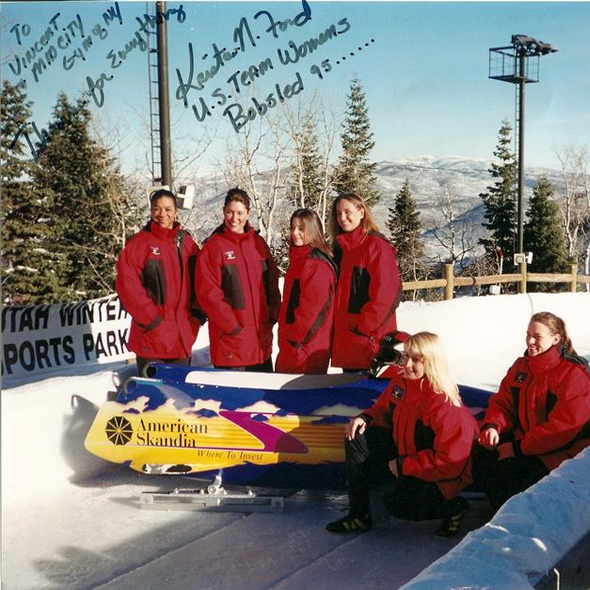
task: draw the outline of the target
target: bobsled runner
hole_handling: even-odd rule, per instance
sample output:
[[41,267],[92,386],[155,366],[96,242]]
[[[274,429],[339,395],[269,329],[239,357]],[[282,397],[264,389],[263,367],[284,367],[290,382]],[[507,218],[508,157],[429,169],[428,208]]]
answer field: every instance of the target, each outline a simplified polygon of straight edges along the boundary
[[[99,410],[85,440],[87,451],[109,461],[124,464],[140,472],[154,474],[183,474],[208,479],[221,475],[225,484],[316,489],[343,489],[345,485],[344,462],[344,427],[351,417],[372,405],[388,383],[388,378],[375,378],[365,374],[292,375],[206,370],[169,365],[155,364],[150,378],[131,377],[113,401],[107,401]],[[461,398],[476,416],[486,407],[490,392],[467,386],[460,386]]]

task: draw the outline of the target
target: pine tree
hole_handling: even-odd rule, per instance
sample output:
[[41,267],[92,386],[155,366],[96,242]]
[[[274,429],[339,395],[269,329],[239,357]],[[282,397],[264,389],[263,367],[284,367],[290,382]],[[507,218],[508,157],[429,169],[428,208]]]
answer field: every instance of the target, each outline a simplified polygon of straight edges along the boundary
[[517,166],[514,154],[510,148],[512,127],[504,120],[499,132],[498,144],[494,152],[494,156],[499,159],[499,163],[493,162],[489,171],[495,183],[488,187],[488,191],[479,195],[483,201],[485,210],[484,215],[487,222],[482,225],[490,231],[490,237],[480,239],[480,243],[484,246],[486,252],[491,259],[498,260],[498,249],[500,249],[506,261],[512,261],[515,250],[516,234],[515,230],[516,222],[516,199],[517,193],[516,178]]
[[408,178],[402,187],[395,197],[393,207],[389,207],[389,216],[387,225],[394,245],[397,251],[398,266],[403,281],[418,281],[419,271],[423,266],[424,247],[420,235],[422,227],[414,198],[413,199]]
[[353,79],[351,83],[351,89],[347,99],[347,112],[341,135],[342,153],[340,157],[333,185],[338,194],[353,192],[362,197],[368,205],[373,205],[378,201],[379,197],[376,187],[376,179],[375,174],[376,164],[368,161],[369,155],[375,144],[370,127],[366,97],[359,79]]
[[46,204],[33,187],[30,179],[35,163],[25,155],[28,149],[22,135],[17,139],[20,130],[26,129],[31,113],[31,105],[23,92],[5,80],[2,88],[0,148],[0,176],[2,180],[2,265],[2,302],[9,305],[31,305],[44,302],[57,285],[58,279],[54,269],[55,260],[45,247],[48,233]]
[[107,149],[97,144],[90,134],[91,114],[84,100],[71,104],[65,94],[60,94],[57,99],[45,144],[40,147],[38,164],[33,174],[35,190],[48,203],[51,252],[58,256],[57,271],[61,280],[52,297],[53,301],[73,301],[98,297],[113,292],[117,256],[124,244],[125,235],[131,233],[135,220],[135,208],[130,200],[125,182]]
[[[567,272],[568,257],[560,219],[559,206],[553,199],[553,187],[545,176],[541,176],[538,180],[537,185],[529,202],[529,207],[527,211],[527,220],[524,225],[524,238],[525,250],[533,252],[533,258],[529,268],[530,272],[549,273]],[[547,285],[534,283],[530,285],[531,290],[542,291],[547,290]]]

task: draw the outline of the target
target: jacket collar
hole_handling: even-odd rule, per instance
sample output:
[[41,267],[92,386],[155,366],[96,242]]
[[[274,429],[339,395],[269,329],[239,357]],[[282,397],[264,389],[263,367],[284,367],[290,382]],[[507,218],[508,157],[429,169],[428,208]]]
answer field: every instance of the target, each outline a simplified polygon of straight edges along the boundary
[[155,236],[161,239],[174,239],[178,233],[181,227],[179,222],[174,222],[173,228],[169,229],[163,228],[156,223],[152,219],[146,225],[145,229],[150,232]]
[[365,232],[363,230],[362,225],[360,225],[351,232],[339,234],[336,238],[338,243],[344,252],[350,252],[356,248],[365,240],[366,236]]
[[254,234],[254,231],[251,225],[247,221],[244,229],[244,233],[240,234],[230,231],[224,223],[223,223],[214,230],[213,234],[219,234],[233,242],[238,243],[248,238]]
[[308,256],[312,249],[310,245],[299,246],[295,246],[291,245],[289,252],[290,263],[298,261]]
[[532,356],[532,357],[525,353],[527,364],[533,373],[537,374],[545,372],[556,367],[562,358],[560,350],[557,346],[552,346],[550,349],[538,355]]

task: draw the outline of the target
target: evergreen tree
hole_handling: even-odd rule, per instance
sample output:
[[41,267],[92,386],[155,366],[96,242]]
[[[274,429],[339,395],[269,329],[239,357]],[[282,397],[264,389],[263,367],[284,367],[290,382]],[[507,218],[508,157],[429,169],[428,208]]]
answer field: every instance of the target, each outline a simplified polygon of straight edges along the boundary
[[288,189],[287,196],[295,208],[309,208],[315,210],[321,216],[319,209],[322,193],[323,182],[321,178],[322,168],[322,162],[318,150],[318,143],[313,119],[309,116],[303,126],[296,156],[298,161],[294,169],[294,181]]
[[414,198],[413,199],[408,178],[394,198],[394,206],[389,208],[389,216],[387,225],[394,245],[397,251],[398,266],[403,281],[411,281],[418,280],[419,272],[423,265],[424,248],[420,234],[422,227]]
[[[533,252],[533,258],[529,268],[530,272],[549,273],[567,272],[568,257],[560,219],[559,207],[553,199],[553,187],[545,176],[541,176],[530,200],[527,212],[527,220],[524,225],[524,238],[525,250]],[[530,286],[532,291],[547,290],[547,285],[535,283]]]
[[128,196],[125,182],[108,151],[97,144],[90,134],[91,113],[82,99],[72,105],[65,94],[59,94],[46,140],[39,150],[39,161],[33,175],[36,193],[48,204],[51,251],[59,257],[57,268],[60,280],[52,296],[52,301],[73,301],[98,297],[113,292],[116,260],[126,237],[133,229],[136,211]]
[[31,305],[44,302],[57,285],[58,277],[55,271],[55,257],[47,248],[47,204],[33,188],[31,178],[35,163],[24,155],[28,149],[22,135],[15,142],[20,130],[26,129],[31,113],[31,104],[24,93],[5,79],[2,89],[2,99],[0,111],[0,176],[2,180],[2,254],[1,258],[2,284],[2,302],[9,305]]
[[375,174],[376,164],[368,161],[369,155],[375,144],[370,127],[366,97],[359,79],[354,79],[351,83],[351,89],[347,99],[347,111],[341,135],[342,153],[340,157],[333,185],[338,194],[350,192],[355,193],[362,197],[368,205],[372,205],[376,203],[379,197],[376,187],[376,179]]
[[517,166],[514,154],[510,148],[512,127],[504,120],[499,132],[498,144],[493,154],[500,162],[493,162],[489,171],[495,183],[488,187],[488,191],[479,195],[483,202],[485,210],[484,215],[487,222],[482,225],[490,231],[490,237],[480,239],[480,243],[484,246],[486,252],[491,259],[498,260],[498,248],[502,252],[505,260],[512,263],[516,244],[516,199],[517,193],[516,178]]

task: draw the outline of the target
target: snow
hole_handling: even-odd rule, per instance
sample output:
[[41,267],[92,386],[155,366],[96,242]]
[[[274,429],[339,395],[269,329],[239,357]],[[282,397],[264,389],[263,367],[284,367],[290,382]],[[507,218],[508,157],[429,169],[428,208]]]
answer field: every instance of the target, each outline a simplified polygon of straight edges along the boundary
[[[84,436],[97,408],[120,381],[133,372],[133,365],[118,364],[71,369],[58,375],[12,384],[2,392],[2,588],[6,590],[158,589],[297,590],[312,587],[317,590],[390,589],[494,588],[527,589],[590,529],[590,453],[586,451],[564,465],[532,489],[510,500],[487,525],[490,515],[485,501],[474,498],[459,537],[444,540],[433,535],[437,522],[412,523],[389,518],[374,496],[376,524],[370,533],[350,536],[330,535],[324,531],[324,523],[339,517],[346,506],[346,494],[298,490],[287,495],[283,514],[207,513],[140,510],[138,496],[142,491],[193,487],[197,484],[187,478],[142,475],[90,456],[83,448]],[[457,299],[440,303],[404,302],[398,314],[400,328],[410,332],[429,330],[441,334],[455,378],[461,383],[494,389],[512,362],[524,350],[524,335],[531,312],[550,310],[565,318],[577,352],[590,359],[590,293],[550,295],[539,294]],[[206,358],[206,330],[200,334],[193,358],[200,361]],[[260,378],[255,375],[244,375],[243,380]]]

